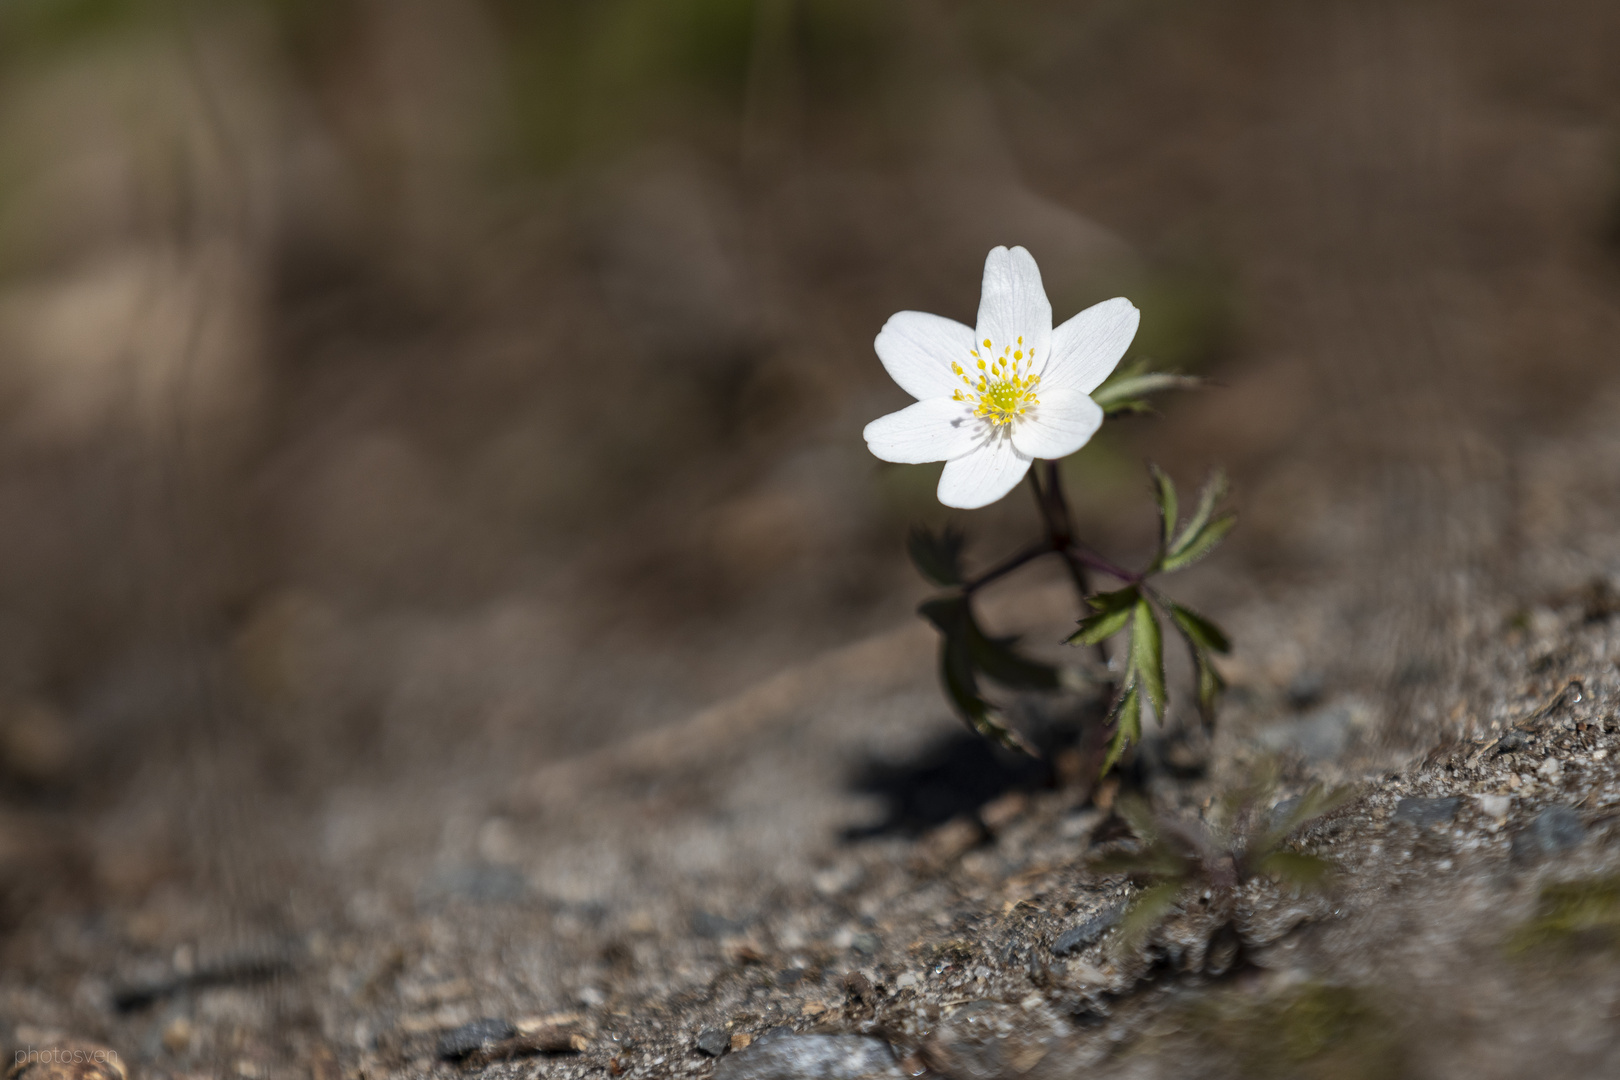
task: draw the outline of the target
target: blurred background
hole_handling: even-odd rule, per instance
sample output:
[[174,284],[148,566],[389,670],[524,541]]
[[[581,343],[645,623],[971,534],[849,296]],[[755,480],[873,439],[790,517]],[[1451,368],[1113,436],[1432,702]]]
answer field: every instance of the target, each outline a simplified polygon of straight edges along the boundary
[[[300,859],[302,819],[357,792],[473,791],[687,714],[831,648],[908,622],[923,591],[901,554],[910,521],[942,522],[933,468],[884,466],[865,453],[861,425],[905,403],[870,350],[885,317],[907,307],[972,321],[987,248],[1022,243],[1039,259],[1058,318],[1120,293],[1143,309],[1136,355],[1211,378],[1213,388],[1115,426],[1064,467],[1094,541],[1134,560],[1154,528],[1140,460],[1150,454],[1189,487],[1217,463],[1232,471],[1244,523],[1193,594],[1213,610],[1258,596],[1319,605],[1325,635],[1311,670],[1339,686],[1466,678],[1466,659],[1434,644],[1436,630],[1496,602],[1573,588],[1620,567],[1613,532],[1620,299],[1620,6],[1596,0],[0,0],[0,881],[11,926],[46,908],[136,903],[166,883],[189,881],[275,906],[264,863]],[[985,560],[1019,540],[1034,516],[1020,494],[964,518]],[[1287,682],[1306,661],[1287,655],[1240,650],[1234,671]]]

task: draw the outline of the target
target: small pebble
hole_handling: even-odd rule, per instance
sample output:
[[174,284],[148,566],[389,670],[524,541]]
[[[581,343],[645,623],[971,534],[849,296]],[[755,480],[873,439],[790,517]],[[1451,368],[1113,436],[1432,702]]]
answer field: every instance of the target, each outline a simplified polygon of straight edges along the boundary
[[1429,828],[1451,822],[1455,817],[1461,801],[1458,797],[1429,798],[1409,797],[1400,799],[1392,816],[1392,821],[1409,823],[1421,828]]
[[507,1020],[500,1018],[481,1018],[448,1031],[441,1035],[437,1045],[437,1056],[443,1060],[459,1060],[486,1046],[512,1038],[517,1034],[516,1030]]
[[1120,905],[1105,910],[1064,931],[1053,942],[1051,950],[1055,956],[1065,956],[1093,944],[1118,922],[1124,911],[1124,906]]
[[1523,857],[1530,857],[1559,854],[1578,847],[1585,838],[1585,827],[1577,813],[1567,805],[1554,805],[1546,808],[1537,815],[1529,826],[1515,837],[1513,843],[1513,854]]
[[1495,747],[1497,753],[1507,753],[1516,752],[1524,749],[1528,741],[1524,733],[1516,729],[1512,729],[1502,735]]
[[722,1028],[709,1028],[704,1030],[697,1036],[696,1043],[697,1049],[706,1056],[717,1058],[722,1056],[730,1049],[731,1035]]
[[1498,794],[1477,796],[1481,812],[1498,823],[1505,821],[1511,807],[1512,800],[1511,796]]
[[744,1050],[725,1056],[715,1068],[715,1080],[900,1080],[903,1076],[889,1045],[881,1039],[853,1035],[788,1035],[763,1037]]
[[729,919],[708,911],[700,910],[694,912],[690,920],[693,932],[700,937],[710,939],[717,939],[742,935],[748,928],[748,921]]

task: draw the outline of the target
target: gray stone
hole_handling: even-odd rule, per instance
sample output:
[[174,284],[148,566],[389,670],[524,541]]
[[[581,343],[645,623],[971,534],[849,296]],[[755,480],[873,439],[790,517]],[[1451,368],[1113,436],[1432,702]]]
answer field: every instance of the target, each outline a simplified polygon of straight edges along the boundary
[[1510,753],[1522,750],[1528,745],[1528,739],[1524,733],[1515,729],[1511,729],[1500,737],[1495,748],[1497,753]]
[[722,1057],[730,1047],[730,1035],[722,1028],[710,1028],[704,1030],[696,1037],[696,1047],[702,1053],[710,1057]]
[[1585,838],[1585,826],[1576,812],[1569,806],[1558,804],[1543,809],[1526,829],[1515,836],[1512,847],[1514,855],[1531,858],[1557,854],[1577,848]]
[[1325,685],[1325,680],[1321,672],[1309,670],[1297,673],[1288,685],[1287,692],[1289,702],[1295,709],[1305,709],[1315,704],[1321,699]]
[[1124,911],[1124,905],[1119,905],[1095,914],[1081,923],[1062,932],[1053,942],[1051,950],[1055,956],[1066,956],[1093,944],[1118,922]]
[[1293,722],[1271,726],[1258,733],[1257,740],[1264,748],[1276,751],[1295,751],[1308,760],[1321,761],[1337,758],[1349,743],[1356,716],[1347,705],[1336,705],[1322,708],[1301,716]]
[[729,919],[711,912],[700,910],[691,915],[691,924],[693,932],[700,937],[710,939],[718,939],[742,935],[748,928],[748,920]]
[[759,1040],[750,1046],[721,1060],[714,1071],[715,1080],[900,1080],[904,1077],[888,1044],[879,1039],[853,1035],[783,1035]]
[[1451,822],[1456,816],[1461,800],[1457,797],[1428,798],[1424,797],[1407,797],[1399,799],[1391,820],[1411,824],[1421,828],[1430,828]]
[[1271,810],[1269,816],[1269,824],[1271,828],[1277,828],[1285,821],[1302,800],[1302,796],[1292,796],[1278,802]]
[[443,1033],[437,1043],[437,1054],[443,1060],[459,1060],[486,1046],[505,1041],[515,1036],[517,1032],[509,1022],[501,1018],[482,1018]]
[[864,956],[871,956],[876,954],[881,946],[881,939],[875,934],[868,932],[864,932],[855,935],[851,947],[858,953]]

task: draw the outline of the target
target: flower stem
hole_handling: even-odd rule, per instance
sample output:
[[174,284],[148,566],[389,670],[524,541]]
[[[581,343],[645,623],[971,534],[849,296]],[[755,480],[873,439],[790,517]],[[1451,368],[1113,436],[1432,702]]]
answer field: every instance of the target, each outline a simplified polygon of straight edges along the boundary
[[1078,541],[1073,541],[1067,550],[1068,554],[1073,558],[1092,568],[1096,569],[1129,585],[1139,585],[1145,580],[1143,575],[1130,571],[1115,564],[1093,551]]
[[[1077,592],[1083,614],[1088,611],[1087,598],[1092,595],[1086,570],[1088,565],[1123,580],[1132,581],[1134,577],[1079,544],[1074,535],[1072,519],[1061,482],[1058,461],[1043,461],[1029,473],[1039,509],[1046,527],[1051,547],[1061,553]],[[1106,647],[1101,641],[1093,646],[1098,662],[1106,669],[1109,659]],[[1046,475],[1045,484],[1041,482],[1039,474],[1043,469]]]
[[1006,575],[1039,557],[1056,551],[1050,540],[1033,543],[1001,563],[968,582],[962,586],[964,593],[970,594],[982,587]]
[[[1051,546],[1061,553],[1082,605],[1091,593],[1085,562],[1072,549],[1075,542],[1071,517],[1058,473],[1058,462],[1046,461],[1031,470],[1030,475],[1038,506],[1045,524]],[[1042,470],[1046,473],[1044,485],[1039,475]]]

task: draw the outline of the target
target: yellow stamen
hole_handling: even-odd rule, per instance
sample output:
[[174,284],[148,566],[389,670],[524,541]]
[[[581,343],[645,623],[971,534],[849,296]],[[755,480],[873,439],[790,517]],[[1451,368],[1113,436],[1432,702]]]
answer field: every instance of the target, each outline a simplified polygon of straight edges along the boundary
[[975,347],[971,351],[977,371],[976,380],[966,375],[961,364],[953,361],[950,368],[962,381],[967,390],[954,391],[953,400],[973,404],[975,416],[985,420],[995,427],[1005,428],[1026,415],[1032,407],[1039,404],[1035,390],[1041,378],[1032,371],[1035,354],[1033,349],[1024,350],[1024,337],[1018,336],[1017,343],[1020,348],[1004,347],[1000,356],[994,355],[992,339],[983,339],[982,347],[992,352],[989,364]]

